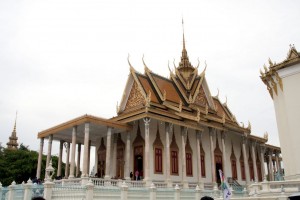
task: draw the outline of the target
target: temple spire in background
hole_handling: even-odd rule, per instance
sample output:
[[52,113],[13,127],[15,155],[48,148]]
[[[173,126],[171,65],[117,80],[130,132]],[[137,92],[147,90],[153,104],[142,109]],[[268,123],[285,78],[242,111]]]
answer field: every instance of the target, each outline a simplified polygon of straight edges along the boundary
[[18,142],[17,144],[18,137],[16,135],[16,125],[17,117],[17,113],[16,111],[16,116],[14,126],[13,131],[10,137],[9,138],[9,142],[7,144],[7,148],[13,150],[18,148]]

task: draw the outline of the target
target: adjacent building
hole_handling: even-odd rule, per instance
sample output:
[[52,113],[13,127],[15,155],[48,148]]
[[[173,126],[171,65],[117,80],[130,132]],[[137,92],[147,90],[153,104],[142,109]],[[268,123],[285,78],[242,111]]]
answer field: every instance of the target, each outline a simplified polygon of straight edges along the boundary
[[300,54],[293,45],[291,45],[287,55],[286,59],[279,63],[273,63],[269,58],[269,67],[264,66],[264,72],[261,70],[261,79],[265,84],[273,100],[275,109],[277,123],[282,154],[285,165],[285,179],[287,180],[300,178],[300,159],[296,152],[299,150],[300,138],[299,129],[300,131],[300,119],[299,115],[300,107]]

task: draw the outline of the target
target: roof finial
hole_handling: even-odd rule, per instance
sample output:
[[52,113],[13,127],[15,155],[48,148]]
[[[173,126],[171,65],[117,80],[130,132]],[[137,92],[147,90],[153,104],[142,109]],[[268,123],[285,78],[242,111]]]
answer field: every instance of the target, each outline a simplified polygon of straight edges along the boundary
[[184,29],[184,21],[182,16],[182,22],[183,36],[183,49],[185,49],[185,42]]
[[16,126],[17,114],[18,112],[16,110],[16,115],[15,120],[13,132],[16,132]]

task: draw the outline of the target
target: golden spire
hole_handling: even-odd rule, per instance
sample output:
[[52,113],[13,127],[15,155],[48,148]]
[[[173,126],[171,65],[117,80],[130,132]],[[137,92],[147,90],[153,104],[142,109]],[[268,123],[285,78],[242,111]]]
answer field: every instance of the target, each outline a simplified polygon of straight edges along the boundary
[[17,113],[16,111],[16,116],[14,126],[13,131],[10,137],[9,138],[9,142],[7,144],[7,148],[10,149],[17,149],[18,147],[18,142],[17,144],[18,137],[16,135],[16,123],[17,117]]
[[16,114],[14,126],[13,133],[16,133],[16,124],[17,116],[17,112],[16,110]]
[[184,68],[191,67],[191,65],[188,58],[187,53],[186,47],[185,44],[184,26],[184,22],[182,18],[182,22],[183,36],[183,46],[182,53],[181,62],[179,64],[179,68]]

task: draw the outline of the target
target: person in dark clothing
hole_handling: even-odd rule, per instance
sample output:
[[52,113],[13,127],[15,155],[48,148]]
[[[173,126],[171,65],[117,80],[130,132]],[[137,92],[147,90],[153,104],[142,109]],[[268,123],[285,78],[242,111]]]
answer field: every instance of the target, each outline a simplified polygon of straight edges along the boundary
[[32,200],[46,200],[42,197],[33,197]]
[[130,172],[130,178],[132,181],[133,176],[133,172]]
[[214,200],[214,198],[207,196],[205,196],[200,199],[201,200]]

